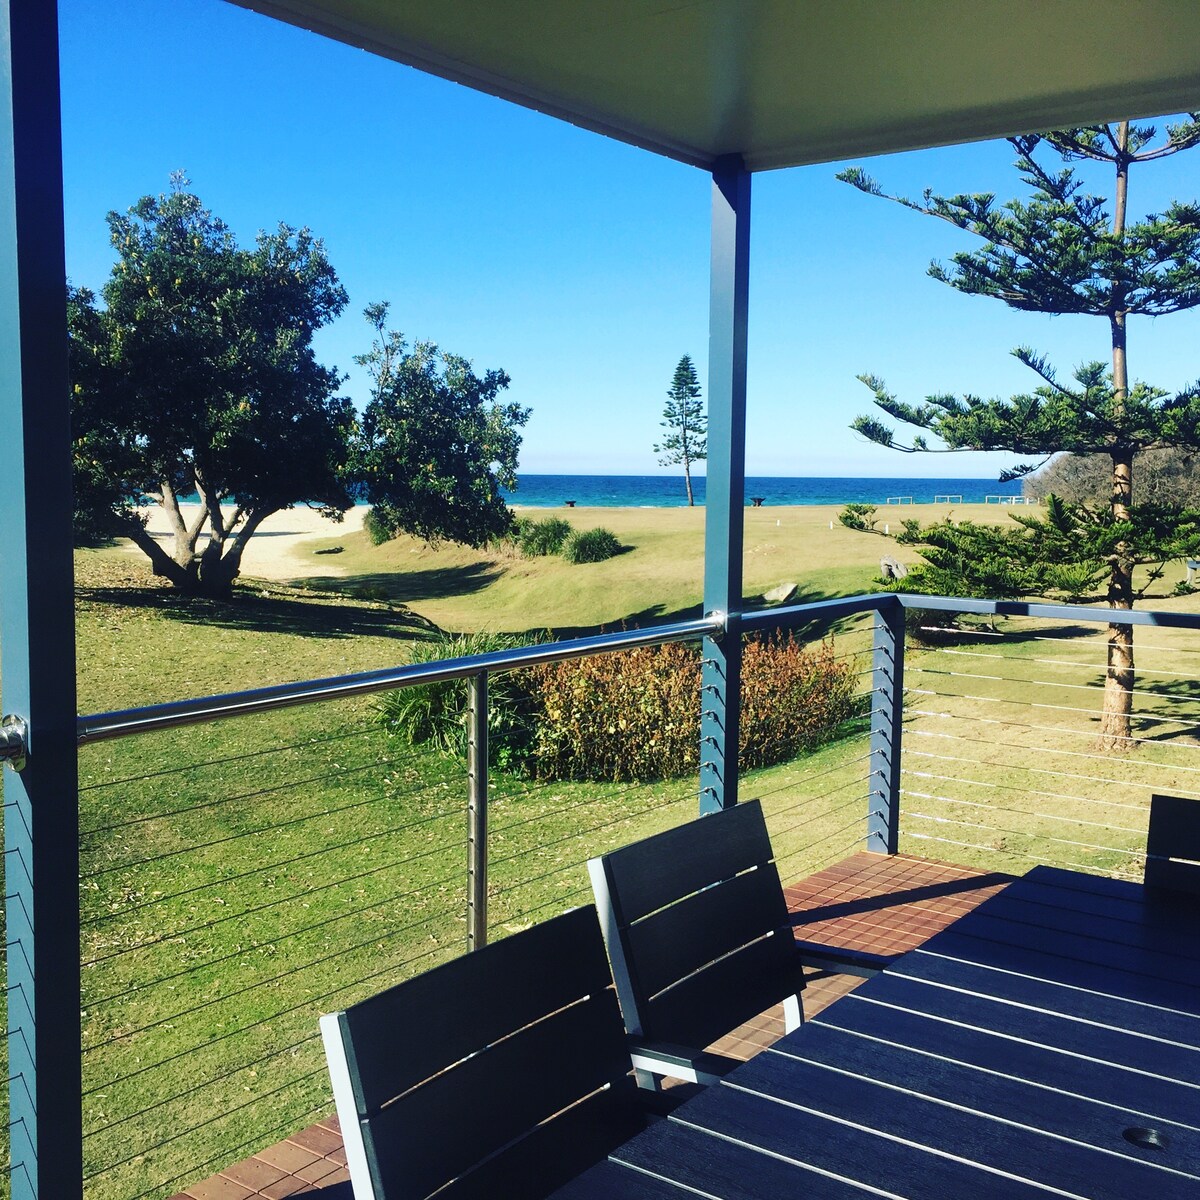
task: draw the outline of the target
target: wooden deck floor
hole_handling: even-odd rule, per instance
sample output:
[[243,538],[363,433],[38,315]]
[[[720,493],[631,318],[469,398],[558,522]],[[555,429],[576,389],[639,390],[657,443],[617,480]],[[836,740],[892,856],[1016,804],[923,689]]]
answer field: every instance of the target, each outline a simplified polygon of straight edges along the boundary
[[[884,856],[862,852],[785,888],[799,941],[853,950],[878,967],[925,941],[1011,881],[1011,877],[904,855]],[[172,1200],[276,1200],[302,1195],[308,1200],[352,1200],[337,1119],[331,1116],[179,1193]],[[783,1033],[782,1012],[777,1010],[763,1015],[717,1043],[712,1049],[746,1059],[778,1038]],[[856,976],[811,971],[804,995],[804,1013],[811,1017],[863,982]]]

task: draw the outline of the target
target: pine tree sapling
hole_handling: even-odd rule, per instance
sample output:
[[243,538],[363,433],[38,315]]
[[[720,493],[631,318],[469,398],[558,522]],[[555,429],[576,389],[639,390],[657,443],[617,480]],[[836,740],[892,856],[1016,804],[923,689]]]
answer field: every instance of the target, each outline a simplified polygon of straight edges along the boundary
[[[1105,455],[1109,463],[1109,490],[1102,510],[1068,512],[1083,557],[1074,560],[1074,585],[1083,585],[1088,557],[1101,556],[1107,568],[1107,601],[1115,609],[1130,609],[1135,599],[1133,569],[1179,547],[1176,530],[1189,520],[1182,512],[1162,509],[1140,515],[1134,505],[1134,459],[1150,449],[1200,450],[1200,383],[1173,394],[1129,378],[1126,323],[1132,315],[1160,316],[1200,306],[1200,204],[1173,202],[1162,212],[1131,223],[1128,214],[1130,168],[1200,146],[1200,115],[1191,113],[1156,143],[1156,129],[1127,122],[1011,138],[1018,170],[1033,196],[998,206],[993,194],[939,196],[927,191],[920,200],[886,197],[980,237],[983,247],[954,254],[950,266],[934,263],[929,274],[964,293],[993,297],[1022,312],[1091,315],[1106,322],[1111,360],[1084,364],[1065,382],[1043,356],[1024,346],[1013,352],[1042,382],[1031,391],[1005,399],[933,394],[922,405],[901,402],[873,375],[860,376],[886,415],[933,434],[942,445],[932,447],[921,434],[902,444],[879,417],[862,416],[852,426],[873,441],[901,450],[1004,450],[1045,460],[1057,452]],[[1132,626],[1113,623],[1110,627],[1101,745],[1108,750],[1130,747],[1134,670]],[[1087,192],[1072,163],[1082,161],[1108,166],[1114,179],[1111,203]],[[857,168],[842,173],[841,179],[872,195],[884,196],[881,187]],[[1066,165],[1056,170],[1042,164],[1045,149],[1056,153]],[[1004,476],[1015,479],[1036,468],[1025,462]],[[1146,542],[1158,532],[1165,540],[1155,546]]]
[[689,355],[684,355],[677,364],[660,425],[669,432],[653,448],[660,465],[669,466],[679,464],[683,466],[689,507],[694,505],[694,499],[690,464],[707,459],[707,420],[697,373]]
[[863,503],[852,503],[845,505],[838,515],[838,519],[842,525],[854,530],[865,532],[880,532],[877,528],[877,522],[875,518],[876,506]]

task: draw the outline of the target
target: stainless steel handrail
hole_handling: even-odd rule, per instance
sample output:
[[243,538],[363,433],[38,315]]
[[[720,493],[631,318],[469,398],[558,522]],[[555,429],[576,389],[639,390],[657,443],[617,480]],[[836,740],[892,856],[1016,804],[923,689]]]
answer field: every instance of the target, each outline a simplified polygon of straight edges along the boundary
[[226,718],[334,699],[365,695],[407,686],[476,676],[483,672],[515,669],[607,652],[643,647],[719,634],[725,629],[723,614],[644,629],[616,632],[445,660],[288,684],[78,717],[76,734],[80,745]]
[[[147,732],[332,699],[370,694],[412,685],[469,677],[488,671],[514,669],[589,655],[720,634],[727,628],[724,613],[640,630],[617,632],[423,664],[417,664],[78,717],[76,734],[81,745]],[[1200,614],[1147,610],[1128,610],[1037,602],[985,600],[900,593],[876,593],[742,613],[737,622],[740,632],[789,627],[812,621],[833,620],[898,602],[905,607],[988,614],[1069,619],[1099,624],[1110,623],[1200,629]]]
[[1089,623],[1152,626],[1168,628],[1200,629],[1200,614],[1165,610],[1127,610],[1098,606],[1060,604],[1029,601],[957,598],[903,593],[897,593],[895,597],[904,607],[976,614],[1074,620]]
[[873,593],[756,610],[739,614],[739,628],[743,633],[792,627],[796,625],[836,620],[840,618],[878,609],[886,605],[895,603],[895,597],[890,593]]

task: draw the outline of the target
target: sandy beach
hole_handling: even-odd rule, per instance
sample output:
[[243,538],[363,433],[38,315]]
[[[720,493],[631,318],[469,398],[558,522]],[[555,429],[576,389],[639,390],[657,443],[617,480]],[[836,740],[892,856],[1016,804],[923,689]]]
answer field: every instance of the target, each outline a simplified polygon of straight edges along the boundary
[[[313,557],[302,552],[305,543],[356,532],[361,529],[365,507],[357,506],[348,510],[340,524],[325,518],[315,509],[299,506],[278,512],[267,518],[252,537],[243,557],[242,575],[272,580],[285,580],[313,576],[341,575],[345,572],[337,566],[336,556]],[[141,510],[148,518],[147,527],[152,536],[162,541],[169,537],[169,526],[161,506],[151,505]],[[199,506],[186,504],[180,506],[186,522],[194,519]],[[127,549],[133,554],[142,554],[132,543],[127,543]]]

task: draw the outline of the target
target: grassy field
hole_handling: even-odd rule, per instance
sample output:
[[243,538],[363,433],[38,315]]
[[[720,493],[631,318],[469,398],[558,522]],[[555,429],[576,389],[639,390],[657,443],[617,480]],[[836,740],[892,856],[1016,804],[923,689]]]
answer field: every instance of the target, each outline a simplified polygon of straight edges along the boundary
[[[308,707],[85,748],[81,758],[83,1025],[88,1196],[106,1200],[164,1196],[310,1121],[329,1104],[316,1017],[463,950],[466,912],[465,783],[462,764],[398,744],[382,732],[369,699]],[[575,567],[556,559],[526,561],[399,541],[376,549],[357,537],[326,543],[343,575],[292,585],[246,583],[230,604],[185,603],[152,581],[138,560],[116,549],[78,556],[79,707],[94,711],[398,664],[431,629],[574,630],[683,615],[700,603],[703,512],[682,510],[574,510],[576,528],[604,523],[631,549],[607,563]],[[954,640],[908,651],[902,850],[1009,871],[1043,860],[1136,875],[1150,788],[1200,795],[1195,636],[1162,628],[1139,634],[1138,744],[1119,757],[1093,751],[1104,638],[1096,629],[1027,621],[978,622]],[[686,819],[695,812],[695,779],[640,785],[540,784],[493,778],[490,919],[497,936],[587,899],[586,857]],[[742,795],[762,797],[785,879],[801,876],[859,847],[869,805],[865,736],[857,734],[795,761],[745,776]],[[868,590],[882,553],[908,557],[888,539],[829,526],[832,509],[747,510],[746,592],[795,581],[803,600]],[[870,623],[862,619],[838,630],[838,649],[865,668]]]
[[[611,530],[628,550],[605,563],[572,566],[555,557],[524,559],[460,547],[430,548],[407,536],[375,548],[363,533],[308,544],[306,559],[341,545],[342,551],[321,560],[334,563],[347,574],[309,580],[310,584],[404,602],[444,628],[458,630],[483,628],[520,632],[544,628],[566,630],[664,621],[698,613],[702,597],[704,542],[704,509],[577,508],[552,514],[567,517],[577,531],[601,526]],[[819,506],[746,509],[743,564],[745,596],[753,601],[781,583],[796,583],[801,602],[868,590],[879,571],[878,558],[885,553],[908,562],[917,561],[912,550],[882,536],[849,530],[836,520],[837,508]],[[955,510],[925,505],[881,510],[880,520],[898,526],[901,514],[934,521],[952,510],[958,515],[997,520],[996,506],[965,506]]]

